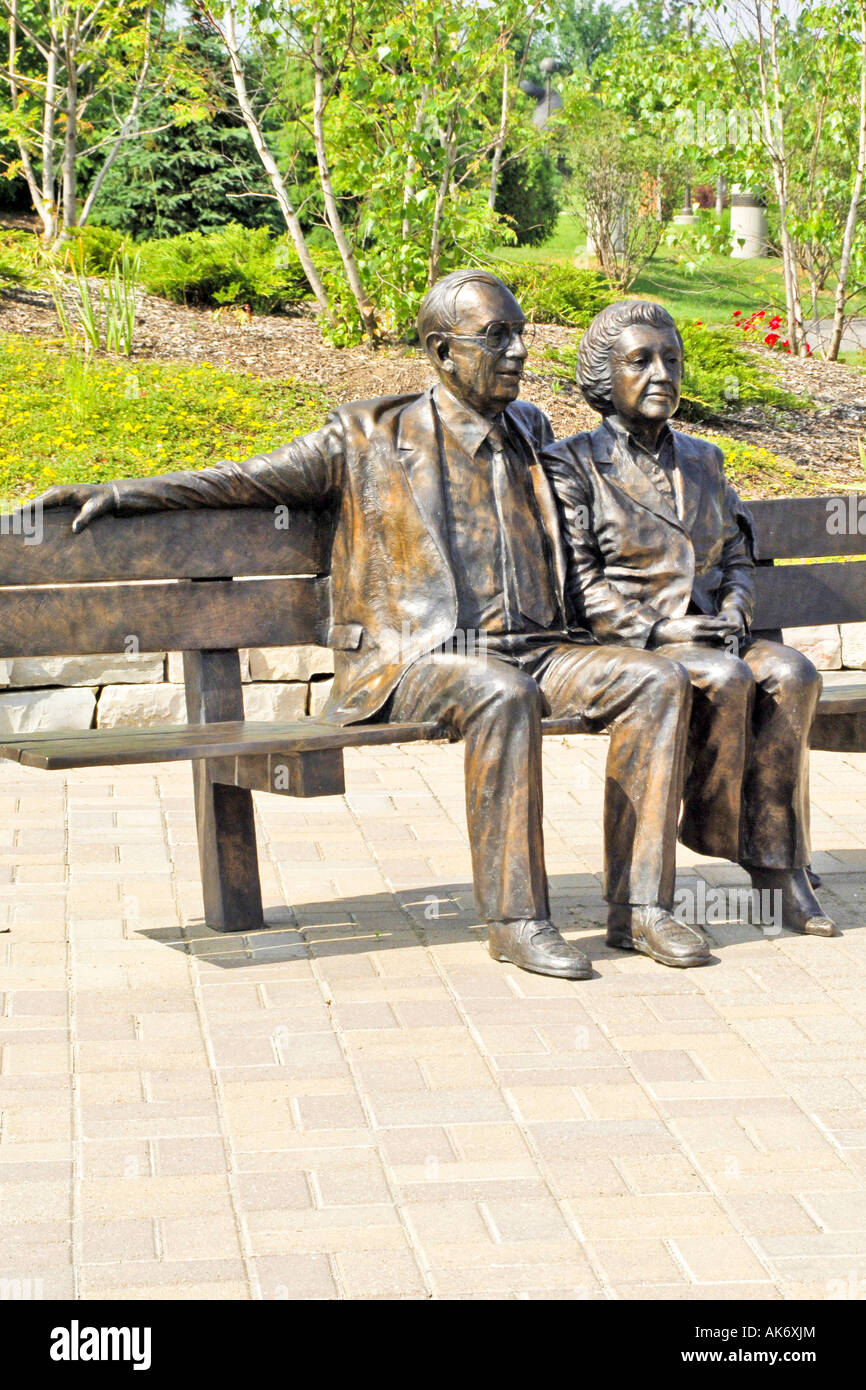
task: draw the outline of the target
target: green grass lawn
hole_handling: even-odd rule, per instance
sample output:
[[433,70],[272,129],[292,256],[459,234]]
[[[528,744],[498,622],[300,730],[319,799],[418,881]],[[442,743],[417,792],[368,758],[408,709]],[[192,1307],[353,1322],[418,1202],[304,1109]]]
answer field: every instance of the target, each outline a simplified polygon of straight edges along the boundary
[[[658,300],[678,320],[730,324],[735,310],[740,310],[745,318],[753,309],[766,308],[784,312],[785,297],[781,259],[773,258],[737,260],[725,255],[713,255],[691,273],[678,261],[679,247],[663,244],[637,278],[627,294]],[[503,259],[533,264],[569,264],[585,251],[586,238],[584,226],[576,216],[561,214],[551,237],[540,247],[504,247],[496,254]],[[833,294],[827,293],[819,299],[819,313],[830,315],[833,311]],[[802,285],[804,313],[811,316],[808,282],[803,278]]]
[[552,235],[543,245],[535,247],[527,246],[504,246],[498,249],[496,254],[503,259],[531,264],[545,264],[552,263],[571,264],[577,252],[585,247],[585,231],[583,225],[578,218],[570,214],[561,214]]
[[274,448],[296,435],[321,425],[329,403],[320,389],[290,380],[264,380],[212,367],[142,364],[104,358],[87,362],[51,345],[10,335],[0,342],[0,493],[3,509],[56,483],[93,482],[200,467],[223,458],[245,458]]

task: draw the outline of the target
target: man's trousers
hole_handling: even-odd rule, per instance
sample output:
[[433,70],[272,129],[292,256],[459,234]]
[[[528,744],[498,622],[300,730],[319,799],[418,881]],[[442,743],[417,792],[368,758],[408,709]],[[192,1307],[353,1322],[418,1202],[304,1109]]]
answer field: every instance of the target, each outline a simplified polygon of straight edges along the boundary
[[673,906],[676,829],[684,772],[691,694],[684,668],[654,653],[622,647],[569,644],[560,640],[520,656],[472,656],[438,652],[410,666],[395,691],[387,716],[394,722],[434,720],[454,729],[464,738],[466,802],[477,910],[486,921],[550,918],[542,829],[541,715],[581,717],[587,732],[605,731],[610,734],[604,797],[605,895],[609,902]]

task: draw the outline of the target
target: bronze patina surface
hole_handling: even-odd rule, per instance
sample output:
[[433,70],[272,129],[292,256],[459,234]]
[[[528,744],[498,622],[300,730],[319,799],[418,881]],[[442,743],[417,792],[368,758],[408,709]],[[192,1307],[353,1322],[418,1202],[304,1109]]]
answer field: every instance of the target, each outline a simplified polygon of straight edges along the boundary
[[601,642],[566,614],[566,547],[540,453],[553,437],[543,412],[517,400],[526,356],[523,312],[506,287],[488,272],[464,271],[445,277],[428,293],[418,315],[418,331],[438,380],[428,392],[340,406],[321,429],[270,453],[197,471],[100,485],[52,488],[41,500],[45,507],[77,506],[78,533],[102,515],[191,508],[282,507],[330,513],[333,524],[328,642],[335,650],[335,680],[324,719],[341,726],[366,721],[437,722],[463,737],[466,748],[466,798],[478,910],[490,925],[492,954],[531,970],[583,979],[590,962],[551,925],[542,836],[541,716],[578,716],[587,729],[610,731],[605,803],[605,894],[626,916],[639,915],[642,935],[626,942],[672,965],[702,964],[708,957],[703,938],[670,918],[674,886],[676,821],[682,788],[691,688],[682,663],[625,642]]
[[[613,305],[598,314],[581,341],[577,375],[586,398],[604,417],[599,428],[547,447],[543,461],[559,505],[568,558],[566,588],[572,619],[585,624],[599,640],[662,653],[688,673],[693,694],[680,839],[696,852],[735,860],[749,871],[754,887],[780,892],[783,925],[795,931],[834,935],[834,924],[824,914],[809,881],[808,755],[810,730],[821,690],[821,677],[804,655],[753,631],[755,548],[753,519],[725,477],[723,455],[715,445],[672,430],[668,422],[679,402],[683,360],[682,341],[671,316],[659,305],[633,299]],[[615,939],[622,926],[615,916],[610,927]]]

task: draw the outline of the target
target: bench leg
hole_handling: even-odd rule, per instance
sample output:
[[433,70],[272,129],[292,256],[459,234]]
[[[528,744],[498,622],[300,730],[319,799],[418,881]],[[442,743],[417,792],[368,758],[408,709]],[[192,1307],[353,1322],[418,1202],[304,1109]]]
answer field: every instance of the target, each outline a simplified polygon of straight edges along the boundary
[[[192,762],[198,842],[206,923],[213,930],[239,932],[261,929],[264,924],[251,791],[213,781],[209,759]],[[238,651],[210,651],[183,653],[188,720],[193,723],[243,719],[243,702]]]

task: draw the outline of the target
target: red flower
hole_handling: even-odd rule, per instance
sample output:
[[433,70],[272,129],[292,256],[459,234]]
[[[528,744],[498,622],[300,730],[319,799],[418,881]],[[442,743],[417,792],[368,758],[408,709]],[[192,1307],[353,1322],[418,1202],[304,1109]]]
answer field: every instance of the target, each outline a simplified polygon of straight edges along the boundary
[[763,310],[756,312],[755,317],[758,318],[764,318],[766,315],[766,311]]
[[767,346],[772,348],[778,340],[779,335],[774,333],[768,333],[764,339],[764,341]]
[[770,329],[774,330],[779,328],[781,323],[781,318],[778,316],[776,316],[769,321],[769,325]]
[[741,311],[737,310],[738,311],[733,311],[733,313],[732,317],[736,318],[741,317]]
[[812,350],[810,345],[807,342],[805,345],[805,351],[807,356],[812,355]]
[[692,326],[701,326],[703,325],[703,321],[697,320],[699,321],[694,321],[694,325]]

